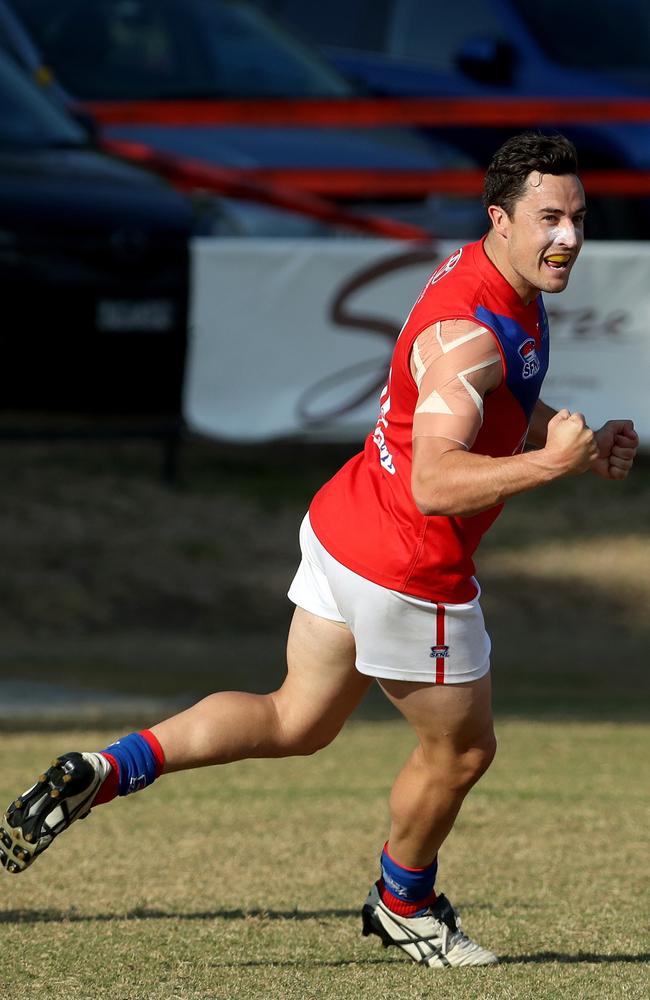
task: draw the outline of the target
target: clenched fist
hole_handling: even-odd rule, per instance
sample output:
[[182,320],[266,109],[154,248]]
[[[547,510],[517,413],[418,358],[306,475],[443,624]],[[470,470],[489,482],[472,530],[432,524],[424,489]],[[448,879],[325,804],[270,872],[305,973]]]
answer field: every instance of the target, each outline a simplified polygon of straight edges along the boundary
[[614,480],[621,480],[626,478],[633,464],[639,443],[638,436],[631,420],[609,420],[595,434],[596,443],[598,448],[598,457],[591,467],[593,471],[604,478]]
[[548,423],[546,444],[544,449],[547,459],[560,475],[581,474],[594,465],[600,455],[599,447],[594,432],[588,427],[582,414],[577,412],[571,413],[566,409],[561,409]]

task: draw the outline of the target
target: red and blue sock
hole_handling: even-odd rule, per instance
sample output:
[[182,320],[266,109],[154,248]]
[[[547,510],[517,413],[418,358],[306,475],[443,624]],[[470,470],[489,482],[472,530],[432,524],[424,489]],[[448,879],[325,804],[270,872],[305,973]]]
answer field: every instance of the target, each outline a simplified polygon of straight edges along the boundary
[[164,753],[158,740],[150,730],[130,733],[101,751],[101,755],[106,758],[111,766],[111,772],[104,781],[94,801],[93,806],[106,803],[118,796],[124,796],[143,789],[152,783],[162,772],[165,761]]
[[392,858],[388,851],[388,846],[386,842],[381,857],[381,877],[377,884],[380,897],[387,908],[398,915],[409,917],[420,915],[437,900],[434,887],[438,866],[437,856],[429,866],[422,868],[410,868],[401,865]]

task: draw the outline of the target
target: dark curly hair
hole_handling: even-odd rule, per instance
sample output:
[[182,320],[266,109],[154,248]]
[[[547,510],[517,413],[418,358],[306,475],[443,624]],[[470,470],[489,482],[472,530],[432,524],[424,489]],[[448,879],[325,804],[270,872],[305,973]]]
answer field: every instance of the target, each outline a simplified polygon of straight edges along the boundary
[[554,175],[577,174],[578,169],[576,149],[571,141],[561,134],[545,135],[538,132],[529,131],[512,136],[495,153],[487,169],[484,184],[483,203],[486,209],[491,205],[500,205],[511,219],[516,203],[523,194],[527,177],[533,171]]

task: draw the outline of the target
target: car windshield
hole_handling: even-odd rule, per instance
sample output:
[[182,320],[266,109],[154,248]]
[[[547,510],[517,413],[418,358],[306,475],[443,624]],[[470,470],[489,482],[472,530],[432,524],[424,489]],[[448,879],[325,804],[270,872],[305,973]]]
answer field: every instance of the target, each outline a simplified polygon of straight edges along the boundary
[[335,47],[384,52],[387,46],[387,37],[395,5],[394,0],[328,0],[327,4],[308,3],[303,0],[254,0],[256,5],[282,19],[319,44]]
[[56,0],[12,0],[15,7],[63,86],[72,94],[87,99],[118,99],[348,96],[352,89],[345,79],[323,61],[318,53],[295,39],[261,11],[237,0],[92,0]]
[[589,0],[572,0],[562,5],[560,23],[557,4],[549,0],[516,0],[516,6],[540,45],[550,59],[562,65],[627,78],[650,79],[650,5],[647,0],[618,0],[614,3]]
[[[346,49],[376,52],[446,72],[456,73],[458,51],[471,38],[507,39],[513,35],[507,5],[497,0],[457,0],[443,7],[428,0],[329,0],[325,6],[300,0],[254,0],[257,5],[283,18],[320,44]],[[539,44],[551,60],[561,65],[601,73],[629,82],[650,83],[650,0],[569,0],[559,8],[556,0],[511,0]]]
[[414,62],[446,72],[455,71],[457,53],[469,35],[498,38],[508,30],[498,6],[485,0],[457,0],[444,6],[444,12],[435,10],[431,0],[329,0],[325,8],[300,0],[254,0],[264,8],[285,18],[294,26],[323,45],[381,53],[403,61]]
[[0,54],[0,149],[12,150],[29,148],[78,147],[86,145],[88,141],[85,131],[56,106],[5,56]]

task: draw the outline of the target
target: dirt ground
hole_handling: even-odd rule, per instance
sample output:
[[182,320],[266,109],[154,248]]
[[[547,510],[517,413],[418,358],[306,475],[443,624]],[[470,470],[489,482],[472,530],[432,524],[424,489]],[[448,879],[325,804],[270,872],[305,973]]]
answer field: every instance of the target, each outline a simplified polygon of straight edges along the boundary
[[[262,449],[233,449],[191,439],[182,446],[179,481],[171,487],[160,480],[160,452],[154,443],[73,442],[5,444],[0,454],[4,487],[0,539],[0,679],[40,681],[186,699],[226,686],[267,690],[281,677],[284,639],[291,611],[285,593],[298,559],[297,529],[312,493],[352,451],[348,448],[285,445]],[[591,475],[564,481],[511,502],[483,546],[478,562],[485,614],[492,637],[497,710],[512,714],[647,718],[650,581],[650,462],[644,461],[625,484],[606,483]],[[386,712],[379,697],[368,698],[366,714]]]

